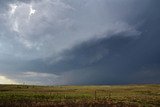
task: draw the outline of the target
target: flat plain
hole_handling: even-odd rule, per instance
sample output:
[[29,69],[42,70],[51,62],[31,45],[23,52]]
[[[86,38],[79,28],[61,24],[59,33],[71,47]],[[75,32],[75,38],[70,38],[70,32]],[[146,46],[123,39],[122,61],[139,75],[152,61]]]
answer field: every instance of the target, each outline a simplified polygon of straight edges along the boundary
[[149,85],[108,85],[86,86],[45,86],[25,85],[0,85],[0,107],[160,107],[160,85],[158,84],[153,84]]

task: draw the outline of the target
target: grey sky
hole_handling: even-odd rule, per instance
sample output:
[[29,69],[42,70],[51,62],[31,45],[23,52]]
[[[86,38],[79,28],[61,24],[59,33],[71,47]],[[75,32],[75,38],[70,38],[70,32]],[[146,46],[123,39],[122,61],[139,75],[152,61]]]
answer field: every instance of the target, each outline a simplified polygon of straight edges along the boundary
[[7,1],[1,0],[0,3],[0,55],[0,75],[6,79],[13,81],[16,83],[21,83],[25,82],[29,84],[52,84],[50,85],[59,84],[115,84],[138,83],[159,83],[160,79],[158,79],[160,67],[159,69],[160,60],[158,47],[160,46],[159,39],[159,28],[160,18],[158,5],[160,2],[153,0],[74,0],[29,0],[31,1],[19,0]]

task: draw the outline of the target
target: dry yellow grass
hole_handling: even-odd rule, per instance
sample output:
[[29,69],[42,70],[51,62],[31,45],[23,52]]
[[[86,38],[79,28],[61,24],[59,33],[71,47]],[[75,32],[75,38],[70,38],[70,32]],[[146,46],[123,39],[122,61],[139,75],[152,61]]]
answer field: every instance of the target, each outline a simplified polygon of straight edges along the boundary
[[129,107],[127,106],[134,107],[142,106],[149,107],[159,107],[160,105],[160,85],[133,85],[113,86],[45,86],[13,85],[0,85],[0,107],[5,107],[3,106],[10,107],[8,106],[17,107],[47,107],[66,106],[73,107],[77,106],[84,107],[113,107],[126,107],[124,106]]

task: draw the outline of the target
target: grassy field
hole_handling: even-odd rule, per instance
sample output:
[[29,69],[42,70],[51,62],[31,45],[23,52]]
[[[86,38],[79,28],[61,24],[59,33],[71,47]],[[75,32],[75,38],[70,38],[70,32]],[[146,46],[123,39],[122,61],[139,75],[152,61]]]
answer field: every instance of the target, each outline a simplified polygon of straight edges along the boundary
[[160,107],[160,85],[134,85],[114,86],[43,86],[13,85],[0,85],[0,107],[58,107],[110,107]]

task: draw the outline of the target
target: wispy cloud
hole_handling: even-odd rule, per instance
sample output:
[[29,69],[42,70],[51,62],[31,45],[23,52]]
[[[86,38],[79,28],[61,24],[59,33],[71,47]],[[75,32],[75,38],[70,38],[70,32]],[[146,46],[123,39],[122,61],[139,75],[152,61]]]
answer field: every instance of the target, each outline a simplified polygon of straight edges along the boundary
[[[11,37],[16,38],[11,42],[7,44],[12,46],[15,42],[22,46],[18,49],[17,46],[12,47],[17,49],[16,53],[21,54],[20,56],[23,56],[29,58],[36,58],[47,57],[54,54],[56,55],[65,50],[73,47],[76,45],[94,38],[100,38],[107,37],[111,35],[110,33],[117,33],[126,32],[128,36],[131,35],[139,35],[141,31],[138,31],[134,25],[131,25],[126,21],[123,20],[127,17],[128,12],[121,12],[124,14],[122,18],[120,14],[119,16],[114,16],[122,11],[124,7],[120,5],[116,7],[110,1],[106,2],[105,0],[100,1],[96,0],[95,1],[89,0],[83,0],[82,2],[68,1],[68,2],[61,0],[49,0],[43,1],[35,2],[33,1],[28,3],[22,2],[14,2],[9,4],[8,12],[5,17],[8,26],[7,28],[9,32],[13,33]],[[114,13],[109,11],[114,9],[115,9]],[[132,10],[132,8],[127,7],[128,10]],[[119,3],[121,4],[125,2],[123,1]],[[112,6],[107,6],[110,4]],[[27,54],[25,54],[27,50]],[[11,52],[14,53],[16,52]]]

